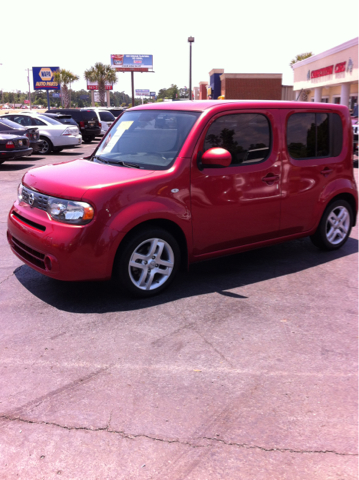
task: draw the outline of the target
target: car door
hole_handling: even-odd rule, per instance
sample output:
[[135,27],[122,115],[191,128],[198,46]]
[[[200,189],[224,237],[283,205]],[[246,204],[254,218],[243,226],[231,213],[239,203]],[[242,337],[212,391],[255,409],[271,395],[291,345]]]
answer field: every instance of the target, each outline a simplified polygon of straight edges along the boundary
[[[214,252],[263,241],[276,237],[279,229],[281,192],[281,164],[279,156],[278,122],[279,114],[277,110],[255,110],[224,112],[212,118],[205,130],[195,152],[191,172],[191,194],[194,255],[199,256]],[[216,147],[224,148],[232,154],[232,162],[227,168],[198,168],[196,157],[198,153]]]
[[309,231],[316,226],[322,207],[319,200],[327,185],[340,175],[342,168],[344,152],[342,152],[343,134],[342,119],[338,113],[330,112],[329,107],[322,110],[309,109],[297,109],[293,110],[283,109],[281,113],[284,132],[283,136],[282,163],[283,167],[282,184],[282,194],[283,198],[281,212],[280,235],[285,236]]

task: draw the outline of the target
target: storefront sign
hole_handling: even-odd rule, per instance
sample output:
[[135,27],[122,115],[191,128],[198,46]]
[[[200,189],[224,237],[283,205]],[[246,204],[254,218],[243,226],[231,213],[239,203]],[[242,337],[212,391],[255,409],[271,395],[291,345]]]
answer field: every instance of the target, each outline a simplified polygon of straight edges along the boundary
[[318,78],[324,76],[333,74],[334,66],[335,65],[330,65],[332,66],[325,67],[311,72],[311,79]]
[[336,74],[339,73],[345,72],[346,68],[346,61],[344,62],[342,62],[335,65],[335,72]]
[[312,79],[321,77],[334,74],[333,73],[333,72],[336,74],[341,73],[346,71],[346,60],[345,62],[341,62],[335,65],[328,66],[317,70],[312,71],[310,74],[310,78]]

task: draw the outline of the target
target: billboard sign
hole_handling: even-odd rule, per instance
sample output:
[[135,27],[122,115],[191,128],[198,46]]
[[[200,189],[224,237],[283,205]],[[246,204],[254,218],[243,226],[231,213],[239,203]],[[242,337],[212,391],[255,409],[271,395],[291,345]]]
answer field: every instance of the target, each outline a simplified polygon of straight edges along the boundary
[[111,66],[117,71],[136,71],[145,72],[153,70],[153,55],[141,55],[133,54],[135,55],[123,54],[111,54]]
[[150,94],[150,90],[148,89],[136,89],[135,92],[136,96],[148,96],[149,98]]
[[156,92],[150,92],[150,96],[152,97],[156,97]]
[[54,81],[54,72],[61,69],[58,67],[32,67],[33,74],[33,78],[34,90],[60,90],[60,84]]
[[[99,90],[97,82],[93,82],[87,81],[87,90]],[[105,85],[105,90],[113,90],[113,84],[106,82]]]

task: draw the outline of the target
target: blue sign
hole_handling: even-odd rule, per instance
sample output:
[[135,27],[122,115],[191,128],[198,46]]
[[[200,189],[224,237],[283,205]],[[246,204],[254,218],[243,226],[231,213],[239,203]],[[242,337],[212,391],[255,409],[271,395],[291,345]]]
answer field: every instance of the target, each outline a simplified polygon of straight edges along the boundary
[[115,70],[120,71],[142,70],[144,71],[153,70],[153,55],[135,55],[115,54],[111,54],[111,65]]
[[156,92],[150,92],[150,96],[153,97],[157,96],[156,95]]
[[150,96],[150,90],[146,89],[137,89],[135,90],[136,96]]
[[60,98],[60,93],[52,93],[52,97],[55,98]]
[[54,81],[54,72],[61,69],[58,67],[32,67],[33,75],[34,90],[60,90],[60,84]]

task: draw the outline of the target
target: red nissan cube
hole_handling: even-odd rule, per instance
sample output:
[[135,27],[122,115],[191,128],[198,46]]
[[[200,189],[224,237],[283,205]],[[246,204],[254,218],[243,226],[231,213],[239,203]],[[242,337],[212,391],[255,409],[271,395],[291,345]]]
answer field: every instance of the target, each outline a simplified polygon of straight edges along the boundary
[[25,263],[37,271],[56,279],[72,281],[116,279],[120,287],[135,295],[144,297],[159,293],[170,284],[181,265],[307,236],[320,248],[330,250],[339,249],[347,240],[357,217],[358,199],[352,164],[352,131],[348,108],[340,105],[291,102],[249,101],[198,101],[144,105],[128,110],[115,122],[91,157],[32,169],[25,174],[18,188],[18,197],[8,215],[8,241],[13,252]]

